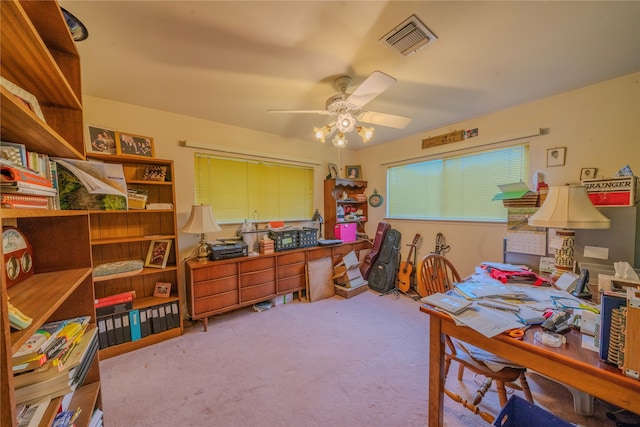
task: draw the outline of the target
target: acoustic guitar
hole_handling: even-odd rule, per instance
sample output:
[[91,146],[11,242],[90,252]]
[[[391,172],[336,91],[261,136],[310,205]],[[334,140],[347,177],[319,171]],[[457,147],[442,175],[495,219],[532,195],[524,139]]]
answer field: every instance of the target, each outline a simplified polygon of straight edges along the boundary
[[419,233],[416,233],[412,243],[410,244],[410,248],[408,256],[406,261],[402,261],[398,273],[398,288],[400,291],[405,293],[408,292],[411,286],[411,278],[414,268],[413,264],[411,261],[413,252],[421,237]]

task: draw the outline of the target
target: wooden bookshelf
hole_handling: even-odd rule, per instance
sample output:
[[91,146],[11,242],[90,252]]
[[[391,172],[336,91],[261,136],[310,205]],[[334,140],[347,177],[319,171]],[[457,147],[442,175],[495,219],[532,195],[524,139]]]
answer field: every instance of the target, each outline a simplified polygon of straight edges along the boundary
[[[4,87],[0,88],[0,123],[3,141],[25,144],[28,150],[50,155],[78,159],[85,159],[80,82],[80,63],[75,44],[56,1],[26,1],[4,0],[0,3],[2,19],[1,33],[2,57],[0,75],[36,97],[45,117],[44,121],[21,103]],[[8,288],[6,272],[2,269],[2,285],[0,289],[0,326],[2,333],[0,344],[0,426],[13,426],[17,424],[11,357],[43,323],[89,314],[95,324],[94,293],[91,277],[92,266],[88,212],[21,209],[1,209],[2,226],[14,226],[21,230],[33,249],[34,275]],[[91,363],[85,382],[75,391],[74,400],[85,414],[77,425],[86,426],[95,407],[101,408],[99,363],[97,355]],[[12,330],[9,324],[7,298],[26,315],[33,319],[32,324],[20,332]],[[41,425],[50,425],[60,405],[60,398],[52,400]]]
[[[90,210],[91,248],[94,266],[99,264],[130,260],[140,260],[145,261],[151,242],[155,240],[173,240],[166,268],[145,268],[137,274],[113,279],[96,277],[93,280],[96,299],[127,291],[135,290],[134,309],[148,307],[168,302],[181,300],[181,278],[178,267],[179,257],[177,250],[177,225],[175,209],[175,197],[173,161],[161,159],[122,155],[109,155],[89,153],[86,159],[121,164],[128,189],[138,189],[146,191],[148,195],[147,203],[170,203],[173,209],[137,209],[105,211]],[[159,333],[155,333],[136,341],[127,342],[101,349],[99,354],[102,360],[178,336],[183,333],[183,316],[180,309],[180,326]],[[167,171],[164,181],[143,180],[145,170],[152,166],[165,166]],[[155,282],[172,282],[172,293],[170,298],[153,298]]]

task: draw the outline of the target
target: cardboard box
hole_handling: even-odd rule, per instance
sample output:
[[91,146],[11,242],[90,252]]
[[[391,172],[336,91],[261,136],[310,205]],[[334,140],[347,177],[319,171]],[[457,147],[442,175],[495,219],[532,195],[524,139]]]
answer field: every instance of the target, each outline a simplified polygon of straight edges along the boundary
[[355,288],[349,288],[339,285],[334,285],[335,294],[344,298],[348,299],[365,292],[368,290],[368,285],[366,283],[362,285]]
[[332,278],[336,284],[349,288],[355,288],[368,283],[363,277],[359,267],[361,265],[354,250],[348,253],[348,254],[344,256],[342,261],[334,267],[334,274]]
[[357,228],[357,223],[342,223],[334,225],[334,234],[336,238],[345,242],[351,242],[356,240]]
[[620,177],[601,179],[583,180],[582,184],[586,189],[589,196],[592,202],[595,206],[634,206],[640,199],[640,193],[638,192],[639,184],[639,178],[634,176]]

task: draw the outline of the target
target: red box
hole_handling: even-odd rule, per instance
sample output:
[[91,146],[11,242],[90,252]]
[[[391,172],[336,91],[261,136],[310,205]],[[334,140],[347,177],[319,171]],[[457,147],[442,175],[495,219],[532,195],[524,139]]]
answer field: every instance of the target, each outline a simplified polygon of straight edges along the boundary
[[357,223],[342,223],[334,225],[334,232],[335,238],[343,241],[344,242],[351,242],[356,240],[357,228]]
[[638,178],[633,176],[627,176],[623,177],[619,177],[603,179],[583,180],[581,184],[585,186],[589,197],[595,206],[633,206],[640,198],[640,185],[638,185]]

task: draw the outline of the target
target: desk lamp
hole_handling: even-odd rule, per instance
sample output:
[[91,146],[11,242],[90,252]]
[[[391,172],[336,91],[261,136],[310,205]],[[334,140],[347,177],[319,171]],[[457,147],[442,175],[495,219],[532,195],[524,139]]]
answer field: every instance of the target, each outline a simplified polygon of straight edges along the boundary
[[319,212],[318,209],[316,209],[313,215],[311,220],[318,223],[319,227],[319,233],[318,238],[322,238],[322,225],[324,222],[323,218]]
[[197,255],[199,262],[204,262],[208,259],[210,252],[210,248],[205,239],[205,233],[217,232],[222,230],[215,220],[210,205],[193,205],[190,216],[182,231],[186,233],[200,234],[200,240],[197,252]]
[[610,229],[610,220],[597,210],[590,199],[583,185],[567,185],[550,187],[548,194],[544,202],[534,215],[529,218],[528,225],[560,229],[556,233],[562,240],[562,246],[555,251],[555,258],[554,271],[551,279],[555,281],[563,272],[572,272],[574,268],[574,253],[575,233],[572,229]]

